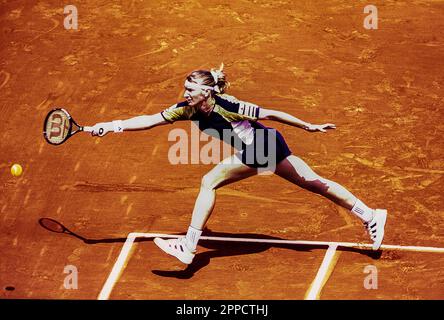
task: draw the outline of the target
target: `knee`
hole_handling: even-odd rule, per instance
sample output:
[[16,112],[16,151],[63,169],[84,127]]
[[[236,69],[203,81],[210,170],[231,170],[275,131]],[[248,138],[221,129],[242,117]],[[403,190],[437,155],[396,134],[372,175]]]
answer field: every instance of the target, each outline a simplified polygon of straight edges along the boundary
[[201,181],[201,189],[210,190],[212,190],[216,188],[216,183],[214,177],[213,177],[209,174],[205,174],[207,175],[204,175]]
[[323,195],[327,193],[330,186],[329,181],[318,176],[316,176],[309,180],[305,180],[303,184],[302,183],[302,187],[312,192]]

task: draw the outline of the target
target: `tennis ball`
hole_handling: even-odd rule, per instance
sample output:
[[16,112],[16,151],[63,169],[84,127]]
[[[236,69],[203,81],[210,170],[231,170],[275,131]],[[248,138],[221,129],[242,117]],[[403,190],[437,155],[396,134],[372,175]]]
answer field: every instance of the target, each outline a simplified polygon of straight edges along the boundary
[[21,175],[23,171],[22,166],[18,164],[14,164],[11,168],[11,173],[12,175],[17,177]]

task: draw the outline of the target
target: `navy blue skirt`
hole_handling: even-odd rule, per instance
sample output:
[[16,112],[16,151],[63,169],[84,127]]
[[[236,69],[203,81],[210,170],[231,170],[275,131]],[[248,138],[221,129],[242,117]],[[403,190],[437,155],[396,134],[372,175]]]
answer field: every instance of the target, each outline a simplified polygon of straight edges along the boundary
[[246,165],[253,168],[267,168],[273,172],[277,164],[278,164],[292,154],[284,138],[280,132],[273,128],[268,128],[255,121],[254,125],[255,129],[255,133],[253,141],[250,145],[245,145],[243,148],[240,160]]

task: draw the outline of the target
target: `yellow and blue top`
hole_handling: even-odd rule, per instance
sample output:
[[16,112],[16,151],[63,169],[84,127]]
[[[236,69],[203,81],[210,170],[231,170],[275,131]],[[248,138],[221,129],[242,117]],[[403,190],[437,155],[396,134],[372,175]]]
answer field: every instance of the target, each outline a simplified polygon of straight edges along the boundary
[[[182,120],[188,120],[195,121],[199,129],[212,136],[216,136],[235,147],[247,145],[251,145],[254,142],[256,129],[267,129],[263,125],[257,122],[259,115],[260,107],[251,103],[239,100],[232,96],[225,94],[216,94],[212,100],[213,108],[209,114],[206,114],[200,110],[198,106],[189,106],[187,101],[185,101],[175,104],[161,112],[161,114],[165,120],[171,123]],[[236,140],[238,144],[234,144]]]

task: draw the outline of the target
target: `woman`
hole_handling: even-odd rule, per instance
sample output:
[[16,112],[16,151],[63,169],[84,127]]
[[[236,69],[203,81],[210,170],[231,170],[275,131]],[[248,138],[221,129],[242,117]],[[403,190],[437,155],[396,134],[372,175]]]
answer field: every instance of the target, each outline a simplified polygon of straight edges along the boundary
[[[185,100],[157,114],[140,116],[129,119],[95,124],[92,135],[103,136],[109,132],[122,132],[126,130],[134,130],[147,129],[181,120],[196,120],[201,130],[211,129],[219,134],[218,137],[227,136],[226,131],[230,133],[228,142],[237,149],[237,153],[223,160],[202,178],[200,190],[194,206],[191,223],[185,237],[166,240],[157,238],[153,241],[165,252],[176,257],[185,264],[190,264],[195,256],[198,240],[215,204],[216,190],[225,185],[254,175],[264,168],[295,184],[312,192],[318,193],[350,211],[364,222],[373,243],[372,250],[378,250],[382,243],[387,215],[387,210],[370,208],[339,184],[319,176],[302,160],[292,154],[280,132],[262,125],[256,120],[273,120],[301,128],[311,132],[324,132],[328,129],[335,129],[335,124],[326,124],[316,125],[305,122],[287,113],[260,107],[237,99],[224,93],[228,86],[222,65],[219,70],[197,70],[188,75],[185,82]],[[266,161],[259,161],[259,149],[262,155],[267,154]]]

